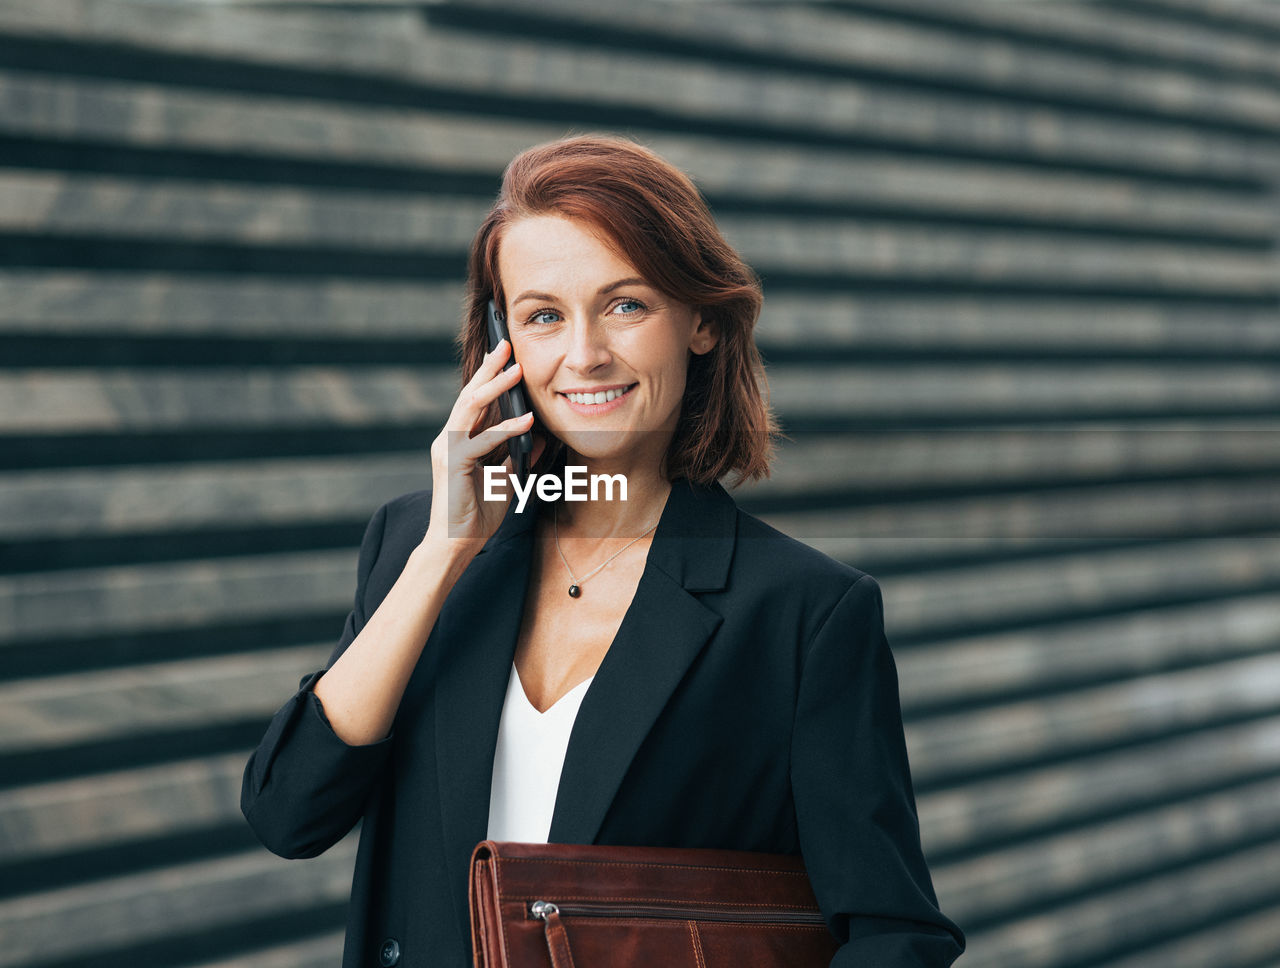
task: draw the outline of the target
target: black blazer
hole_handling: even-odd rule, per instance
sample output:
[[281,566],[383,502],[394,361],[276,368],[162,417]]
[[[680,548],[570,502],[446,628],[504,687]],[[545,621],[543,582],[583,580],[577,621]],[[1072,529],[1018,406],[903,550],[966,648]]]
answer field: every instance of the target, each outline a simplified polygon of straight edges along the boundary
[[[965,947],[961,929],[940,913],[922,851],[902,727],[895,667],[884,635],[881,590],[873,577],[827,557],[741,511],[722,486],[695,487],[684,478],[674,481],[633,600],[581,704],[568,745],[548,841],[732,849],[802,855],[828,927],[844,943],[832,964],[846,968],[949,966]],[[287,858],[323,853],[363,818],[347,928],[344,968],[398,964],[404,968],[470,968],[467,866],[474,845],[486,837],[491,776],[500,716],[523,612],[537,502],[534,497],[521,515],[513,507],[449,594],[407,688],[389,737],[370,746],[348,747],[333,732],[311,687],[322,673],[314,673],[276,714],[244,772],[241,809],[267,848]],[[330,664],[357,635],[397,578],[429,522],[430,492],[418,491],[390,501],[373,514],[361,545],[354,605]]]

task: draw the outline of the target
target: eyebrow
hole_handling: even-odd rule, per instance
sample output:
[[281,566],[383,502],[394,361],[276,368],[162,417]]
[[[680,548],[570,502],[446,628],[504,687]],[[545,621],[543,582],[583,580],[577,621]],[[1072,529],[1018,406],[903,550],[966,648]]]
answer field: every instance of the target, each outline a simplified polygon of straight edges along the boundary
[[[629,277],[614,282],[605,286],[598,290],[597,295],[604,295],[626,286],[638,285],[645,286],[649,285],[645,280],[639,277]],[[553,302],[557,300],[556,296],[548,293],[537,291],[525,291],[516,297],[511,305],[515,305],[528,299]]]

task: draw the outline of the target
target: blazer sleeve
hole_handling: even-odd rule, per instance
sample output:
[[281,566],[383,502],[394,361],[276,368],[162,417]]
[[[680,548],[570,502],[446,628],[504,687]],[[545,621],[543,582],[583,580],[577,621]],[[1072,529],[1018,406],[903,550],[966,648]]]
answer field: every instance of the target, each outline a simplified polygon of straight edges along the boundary
[[342,633],[325,669],[304,676],[296,693],[276,712],[256,750],[252,753],[244,771],[241,795],[241,811],[261,842],[273,852],[287,858],[313,857],[325,851],[348,833],[362,813],[367,796],[386,763],[394,734],[368,746],[349,746],[337,736],[327,719],[322,703],[312,690],[315,683],[355,639],[367,621],[365,597],[369,576],[381,549],[387,511],[386,503],[375,512],[367,526],[359,551],[355,597]]
[[876,579],[866,574],[849,587],[808,645],[803,663],[792,737],[791,779],[801,851],[818,902],[829,928],[841,943],[831,968],[946,968],[962,953],[966,944],[961,930],[940,912],[922,849],[901,716],[896,670],[884,632],[882,594]]

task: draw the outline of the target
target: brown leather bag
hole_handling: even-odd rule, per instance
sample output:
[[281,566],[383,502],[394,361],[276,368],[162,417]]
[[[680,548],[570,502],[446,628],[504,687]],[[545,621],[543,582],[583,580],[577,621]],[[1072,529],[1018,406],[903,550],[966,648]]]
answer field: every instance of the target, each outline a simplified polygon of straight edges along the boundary
[[824,922],[800,856],[728,850],[483,841],[473,849],[470,866],[469,902],[475,968],[793,968],[828,968],[839,944]]

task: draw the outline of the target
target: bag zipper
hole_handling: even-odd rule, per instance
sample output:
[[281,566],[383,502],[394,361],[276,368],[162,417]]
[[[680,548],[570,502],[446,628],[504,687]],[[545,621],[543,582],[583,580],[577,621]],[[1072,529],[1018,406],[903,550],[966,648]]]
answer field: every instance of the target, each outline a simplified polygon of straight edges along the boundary
[[560,904],[545,900],[535,900],[529,904],[528,919],[547,921],[551,915],[660,918],[739,922],[755,922],[826,925],[820,911],[740,910],[711,906],[667,906],[577,902],[570,904]]

